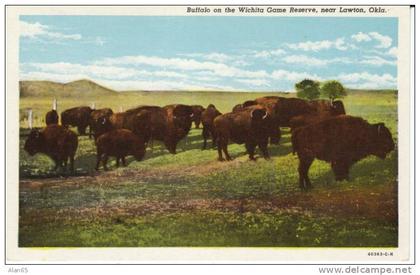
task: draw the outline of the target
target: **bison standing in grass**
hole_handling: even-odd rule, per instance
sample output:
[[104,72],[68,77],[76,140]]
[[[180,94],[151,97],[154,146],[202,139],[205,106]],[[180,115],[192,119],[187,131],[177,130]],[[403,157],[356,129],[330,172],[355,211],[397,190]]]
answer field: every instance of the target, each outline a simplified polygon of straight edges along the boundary
[[56,110],[52,110],[46,113],[45,121],[47,126],[50,125],[54,124],[58,124],[59,118],[58,114]]
[[202,121],[203,127],[202,134],[204,142],[203,143],[203,150],[206,149],[207,143],[207,139],[211,136],[212,138],[213,146],[215,146],[216,136],[214,125],[214,120],[217,116],[221,115],[221,111],[220,113],[213,104],[209,104],[207,108],[203,111],[201,119]]
[[195,128],[198,129],[202,120],[202,114],[205,109],[203,106],[199,105],[191,105],[193,113],[192,120],[194,123],[195,124]]
[[122,113],[116,113],[111,116],[108,121],[104,121],[103,133],[115,129],[128,129],[140,137],[143,138],[146,143],[152,140],[158,140],[163,142],[170,153],[175,154],[177,143],[186,136],[187,136],[191,128],[193,113],[192,107],[190,106],[179,104],[174,104],[163,107],[153,106],[141,106],[126,111]]
[[337,181],[348,179],[349,175],[349,169],[353,164],[369,155],[374,155],[383,159],[393,150],[395,145],[389,130],[383,123],[371,124],[361,118],[344,115],[324,120],[302,127],[295,129],[292,133],[292,141],[293,151],[297,153],[299,160],[299,184],[302,189],[306,189],[311,187],[311,183],[308,176],[309,169],[314,159],[319,159],[330,163]]
[[90,113],[89,124],[89,125],[90,130],[89,135],[90,138],[92,134],[96,137],[98,136],[97,132],[99,132],[100,133],[103,126],[106,121],[113,113],[112,109],[108,108],[101,108],[103,109],[94,110]]
[[70,126],[74,126],[77,127],[79,135],[84,135],[86,131],[86,129],[89,125],[90,115],[92,111],[91,107],[86,106],[82,106],[80,107],[76,107],[69,109],[66,110],[61,113],[61,124],[66,127]]
[[269,159],[268,149],[267,151],[268,137],[272,131],[273,123],[269,114],[269,113],[265,107],[258,105],[245,108],[241,111],[224,114],[219,116],[214,119],[214,124],[216,135],[218,150],[219,161],[223,161],[222,149],[227,160],[232,160],[227,149],[229,141],[240,144],[245,143],[246,149],[250,159],[255,160],[254,154],[257,144],[265,159]]
[[60,125],[53,124],[48,126],[41,131],[35,129],[31,131],[24,145],[24,150],[32,156],[38,153],[43,153],[50,157],[55,163],[55,170],[62,166],[66,170],[68,160],[70,160],[70,166],[72,171],[74,171],[74,158],[78,145],[77,135],[70,130]]
[[119,168],[119,163],[121,159],[123,165],[126,166],[126,162],[125,157],[129,155],[133,155],[137,161],[142,160],[145,154],[145,144],[144,140],[139,137],[129,130],[125,129],[116,129],[101,135],[96,140],[97,153],[97,157],[96,170],[98,170],[101,160],[103,164],[104,170],[108,170],[107,165],[108,157],[112,156],[116,157],[116,164]]

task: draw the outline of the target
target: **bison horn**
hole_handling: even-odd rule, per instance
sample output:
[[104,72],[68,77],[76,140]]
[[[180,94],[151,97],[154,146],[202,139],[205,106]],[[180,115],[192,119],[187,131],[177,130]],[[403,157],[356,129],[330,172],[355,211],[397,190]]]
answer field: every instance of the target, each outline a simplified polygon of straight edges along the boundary
[[268,112],[266,111],[265,110],[265,114],[262,119],[264,119],[268,116]]

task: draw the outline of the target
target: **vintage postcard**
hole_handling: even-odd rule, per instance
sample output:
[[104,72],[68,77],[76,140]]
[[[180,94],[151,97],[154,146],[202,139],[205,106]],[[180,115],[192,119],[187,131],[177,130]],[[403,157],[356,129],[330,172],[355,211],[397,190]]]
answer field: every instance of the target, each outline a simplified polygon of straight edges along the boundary
[[412,8],[407,6],[209,6],[6,6],[6,13],[6,153],[7,261],[11,263],[316,263],[410,263],[413,259],[413,147],[409,147],[412,135],[413,55]]

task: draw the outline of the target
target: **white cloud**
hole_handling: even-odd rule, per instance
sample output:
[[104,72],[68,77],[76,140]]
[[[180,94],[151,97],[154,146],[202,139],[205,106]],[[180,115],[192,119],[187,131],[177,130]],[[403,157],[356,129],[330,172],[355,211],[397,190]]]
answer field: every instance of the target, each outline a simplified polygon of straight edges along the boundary
[[367,64],[376,66],[387,65],[396,65],[396,64],[395,60],[387,60],[381,57],[377,56],[366,56],[359,62],[362,64]]
[[235,81],[242,83],[252,86],[257,86],[255,87],[264,86],[269,86],[270,82],[266,79],[238,79]]
[[334,78],[339,80],[343,82],[346,87],[364,89],[392,88],[396,88],[397,84],[397,78],[387,73],[381,75],[377,74],[373,74],[366,72],[362,72],[360,73],[341,74]]
[[258,51],[254,52],[254,57],[259,58],[263,58],[279,56],[283,55],[287,52],[284,50],[279,48],[279,49],[272,50],[268,50]]
[[346,50],[350,47],[349,46],[345,44],[344,38],[338,38],[335,40],[309,41],[303,42],[298,43],[286,44],[288,47],[294,50],[313,51],[317,52],[317,51],[334,48],[342,51]]
[[392,49],[391,47],[387,53],[388,55],[392,56],[397,57],[398,51],[397,47],[392,47]]
[[232,77],[255,78],[260,78],[268,76],[267,72],[262,70],[254,71],[244,70],[221,63],[206,61],[198,61],[193,59],[175,58],[165,58],[153,56],[145,56],[140,55],[136,56],[126,56],[115,58],[107,58],[97,62],[96,64],[108,66],[117,65],[123,65],[134,66],[145,65],[157,67],[169,68],[173,70],[190,71],[209,71],[212,75],[224,77]]
[[281,70],[276,70],[271,73],[271,78],[278,80],[297,81],[307,78],[313,79],[316,80],[323,80],[318,75],[305,72],[297,72],[284,70],[280,69]]
[[392,38],[388,36],[380,34],[381,33],[376,32],[362,33],[364,32],[359,32],[356,34],[351,36],[352,39],[360,43],[361,42],[368,42],[374,40],[378,43],[375,47],[376,48],[389,48],[392,44]]
[[324,66],[330,62],[327,60],[320,59],[306,56],[304,55],[292,55],[290,56],[284,57],[283,60],[284,61],[287,63],[296,64],[307,66]]
[[358,33],[351,36],[352,39],[358,42],[366,41],[370,41],[372,40],[369,35],[361,32],[358,32]]
[[50,27],[46,25],[44,25],[38,22],[32,23],[27,22],[23,21],[20,21],[20,36],[23,37],[32,38],[36,38],[41,37],[54,40],[79,40],[83,37],[79,34],[65,34],[58,32],[50,31]]
[[375,46],[377,48],[389,48],[392,44],[392,38],[388,36],[382,35],[377,32],[370,32],[369,34],[371,37],[379,42],[379,45]]

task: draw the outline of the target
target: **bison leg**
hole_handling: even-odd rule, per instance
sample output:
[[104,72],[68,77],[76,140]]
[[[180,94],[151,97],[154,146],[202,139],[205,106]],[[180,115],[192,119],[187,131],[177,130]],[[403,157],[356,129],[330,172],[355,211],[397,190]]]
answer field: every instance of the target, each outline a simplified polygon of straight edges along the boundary
[[74,154],[72,156],[71,154],[69,158],[70,160],[70,169],[73,174],[74,172]]
[[226,160],[231,161],[232,159],[229,154],[228,151],[227,146],[228,148],[228,143],[226,142],[227,143],[223,143],[222,149],[225,155],[226,159]]
[[348,162],[344,161],[333,161],[331,164],[332,169],[334,173],[336,181],[341,181],[347,179],[347,180],[349,179],[349,175],[350,165]]
[[207,145],[207,140],[209,136],[209,132],[207,128],[207,127],[204,126],[202,131],[203,141],[203,145],[202,150],[205,150]]
[[222,153],[222,144],[220,140],[217,142],[218,156],[218,160],[220,161],[224,161],[224,159]]
[[124,167],[127,166],[125,158],[125,156],[122,156],[121,161],[122,159],[122,163]]
[[255,151],[255,146],[256,148],[255,144],[249,143],[247,143],[245,144],[247,152],[249,155],[249,159],[254,161],[257,159],[254,157]]
[[268,141],[266,140],[264,141],[259,143],[258,146],[263,155],[263,156],[266,160],[270,159],[270,158],[267,147],[268,143]]
[[104,154],[102,158],[103,166],[105,171],[108,171],[107,164],[108,159],[108,155],[106,154]]
[[116,158],[116,166],[118,169],[119,165],[120,158],[118,155]]
[[97,161],[95,169],[98,170],[99,170],[100,160],[101,162],[102,157],[102,153],[98,152],[97,155]]
[[270,144],[277,145],[280,143],[281,135],[280,127],[279,129],[278,127],[273,129],[270,135]]
[[308,176],[308,172],[311,165],[313,161],[313,158],[306,157],[299,157],[300,162],[299,163],[299,184],[301,189],[308,189],[312,187]]

